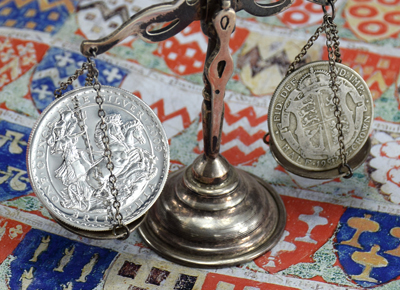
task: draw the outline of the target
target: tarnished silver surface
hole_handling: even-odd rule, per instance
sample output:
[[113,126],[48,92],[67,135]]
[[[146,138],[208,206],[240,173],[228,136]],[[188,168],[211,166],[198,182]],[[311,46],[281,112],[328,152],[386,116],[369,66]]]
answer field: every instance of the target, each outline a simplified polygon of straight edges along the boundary
[[[271,100],[269,111],[269,130],[274,146],[270,147],[280,163],[290,164],[299,170],[320,172],[338,168],[341,163],[341,159],[339,154],[338,135],[334,113],[335,109],[332,90],[329,86],[328,61],[319,61],[302,66],[284,79],[277,88]],[[343,133],[348,162],[361,151],[369,136],[373,119],[373,107],[372,96],[365,81],[352,69],[337,62],[336,66],[337,74],[338,95],[340,99],[341,119]]]
[[[269,250],[278,242],[285,228],[286,213],[282,200],[272,187],[262,180],[244,171],[233,168],[224,158],[220,156],[218,163],[229,167],[230,175],[225,181],[215,185],[198,184],[187,187],[191,173],[192,166],[171,174],[165,186],[163,193],[148,213],[144,221],[139,228],[139,232],[147,243],[162,256],[179,263],[191,266],[212,267],[230,266],[250,261]],[[218,196],[207,193],[207,189],[218,192]]]
[[[61,98],[56,100],[44,111],[34,127],[30,137],[28,153],[28,173],[35,193],[52,215],[65,224],[87,231],[109,231],[113,225],[113,199],[108,182],[109,170],[107,169],[98,114],[98,106],[95,101],[96,93],[93,88],[85,87],[67,93]],[[103,107],[106,112],[107,131],[114,166],[113,173],[117,177],[118,199],[121,204],[120,212],[126,225],[140,218],[157,199],[166,180],[169,164],[168,142],[163,128],[154,112],[140,99],[121,89],[103,86],[100,92],[104,99]]]

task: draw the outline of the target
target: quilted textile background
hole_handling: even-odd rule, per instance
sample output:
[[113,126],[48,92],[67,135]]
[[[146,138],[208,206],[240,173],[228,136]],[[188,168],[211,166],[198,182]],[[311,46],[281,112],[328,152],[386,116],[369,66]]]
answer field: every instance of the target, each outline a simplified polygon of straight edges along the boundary
[[[336,22],[339,27],[343,63],[360,73],[370,88],[374,99],[375,119],[371,135],[372,149],[365,163],[355,171],[353,178],[318,181],[306,179],[289,174],[275,162],[262,138],[268,130],[267,113],[272,93],[285,74],[287,67],[320,23],[323,15],[321,7],[304,0],[296,0],[289,9],[275,17],[257,18],[239,11],[236,29],[229,44],[236,66],[227,87],[221,152],[233,165],[255,174],[272,184],[284,201],[288,216],[285,231],[279,243],[269,252],[253,261],[236,267],[208,270],[183,267],[162,259],[145,246],[136,232],[126,241],[99,241],[80,237],[61,228],[52,218],[36,197],[28,181],[25,156],[30,130],[41,111],[52,102],[54,89],[80,66],[84,58],[79,52],[79,45],[83,39],[95,39],[107,35],[140,9],[163,1],[155,0],[0,0],[0,289],[87,289],[246,290],[267,289],[292,290],[363,289],[368,288],[391,290],[400,288],[400,0],[338,0]],[[200,117],[202,97],[202,72],[208,41],[201,31],[199,22],[194,22],[179,34],[161,43],[146,43],[134,37],[128,38],[97,59],[102,84],[120,87],[136,94],[154,110],[163,124],[170,142],[172,172],[190,164],[203,149]],[[312,48],[306,57],[307,62],[327,58],[323,37]],[[76,82],[75,87],[84,85],[83,79]]]

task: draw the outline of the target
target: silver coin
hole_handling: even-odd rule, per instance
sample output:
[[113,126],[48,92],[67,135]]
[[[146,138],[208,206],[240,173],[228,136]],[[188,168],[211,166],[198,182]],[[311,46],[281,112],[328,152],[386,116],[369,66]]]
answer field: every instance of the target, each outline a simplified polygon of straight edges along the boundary
[[[274,147],[273,151],[278,150],[277,156],[284,159],[283,163],[290,164],[297,168],[296,172],[303,170],[311,172],[328,171],[339,166],[341,162],[339,151],[338,134],[336,127],[335,106],[333,102],[333,93],[330,87],[329,65],[328,61],[318,61],[302,66],[284,79],[279,85],[272,98],[269,109],[269,131]],[[341,116],[344,140],[347,156],[347,160],[351,160],[361,150],[367,141],[372,128],[373,116],[373,103],[372,96],[366,83],[357,72],[344,65],[336,63],[337,83],[339,89],[337,94],[340,100]]]
[[[109,171],[106,167],[106,158],[104,154],[104,146],[101,139],[100,119],[98,115],[98,106],[95,101],[96,93],[90,86],[66,93],[63,97],[56,100],[44,111],[35,125],[30,136],[27,160],[28,173],[34,192],[52,215],[65,224],[87,231],[108,231],[113,228],[115,211],[112,205],[114,199],[111,194],[108,180]],[[130,93],[118,88],[103,86],[100,93],[104,100],[103,108],[106,112],[107,130],[114,168],[113,172],[117,179],[118,199],[121,204],[120,210],[124,223],[128,224],[140,218],[151,206],[159,196],[166,180],[169,166],[169,149],[167,137],[160,122],[154,112],[142,101]]]

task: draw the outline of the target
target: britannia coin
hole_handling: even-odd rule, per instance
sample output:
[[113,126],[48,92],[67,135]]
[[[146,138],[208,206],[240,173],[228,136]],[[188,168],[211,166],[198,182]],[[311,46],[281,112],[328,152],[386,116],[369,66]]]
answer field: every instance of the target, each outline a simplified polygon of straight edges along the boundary
[[[103,136],[98,115],[99,107],[95,100],[97,91],[90,87],[85,87],[67,93],[62,97],[56,100],[44,111],[35,125],[30,137],[28,152],[28,173],[34,192],[43,204],[56,219],[70,227],[85,231],[108,231],[113,228],[115,212],[113,205],[114,198],[110,191],[109,177],[110,173],[106,166],[108,160],[104,154]],[[103,107],[106,113],[105,120],[114,169],[113,174],[117,177],[116,186],[118,190],[118,200],[124,224],[129,224],[143,216],[160,194],[166,180],[169,166],[169,155],[168,140],[161,124],[154,112],[142,101],[130,93],[118,88],[102,86],[100,94],[104,100]]]
[[[328,178],[334,176],[326,176],[320,173],[329,171],[333,172],[340,166],[342,161],[339,152],[337,121],[335,114],[336,107],[333,100],[334,95],[330,86],[329,63],[325,61],[318,61],[302,66],[284,79],[279,85],[274,94],[269,107],[269,130],[271,138],[271,150],[277,161],[290,171],[306,177],[312,177],[313,173],[317,173],[315,178]],[[366,83],[354,70],[337,62],[335,68],[338,76],[336,82],[338,89],[337,95],[340,101],[342,128],[348,163],[352,166],[359,166],[364,160],[368,153],[366,149],[370,144],[369,139],[373,118],[373,105],[372,96]]]

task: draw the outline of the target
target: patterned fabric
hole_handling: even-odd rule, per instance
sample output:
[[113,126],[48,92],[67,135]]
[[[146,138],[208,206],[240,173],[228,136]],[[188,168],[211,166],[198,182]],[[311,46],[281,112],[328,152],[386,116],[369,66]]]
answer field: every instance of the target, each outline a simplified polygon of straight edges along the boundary
[[[268,128],[268,107],[274,90],[286,73],[286,69],[321,22],[322,14],[321,7],[306,0],[295,0],[291,7],[277,16],[262,18],[239,12],[235,31],[229,44],[236,66],[225,96],[225,112],[220,151],[233,164],[262,178],[271,184],[282,197],[287,211],[287,224],[283,235],[275,247],[253,261],[239,266],[212,270],[188,268],[163,260],[147,247],[136,232],[127,241],[98,241],[79,237],[61,228],[52,218],[33,193],[28,179],[25,156],[30,132],[38,116],[53,100],[53,90],[77,69],[85,59],[78,51],[82,40],[104,37],[141,9],[164,1],[160,0],[1,0],[0,8],[0,289],[77,289],[250,290],[272,289],[285,290],[372,289],[400,290],[400,0],[337,0],[335,21],[338,25],[343,63],[353,68],[363,77],[370,88],[374,100],[375,120],[371,134],[372,148],[366,162],[355,171],[352,179],[310,180],[290,174],[277,164],[262,139]],[[194,22],[179,34],[161,43],[146,43],[132,35],[96,60],[102,84],[123,88],[139,96],[155,111],[167,132],[171,151],[171,172],[187,166],[203,151],[201,109],[203,83],[202,74],[208,39],[202,33],[199,22]],[[303,63],[328,58],[322,36],[304,58]],[[84,86],[84,76],[74,83],[73,87]]]

